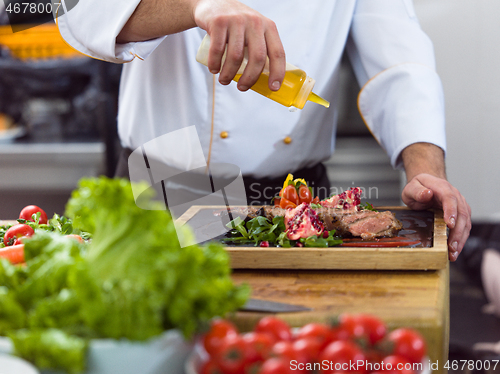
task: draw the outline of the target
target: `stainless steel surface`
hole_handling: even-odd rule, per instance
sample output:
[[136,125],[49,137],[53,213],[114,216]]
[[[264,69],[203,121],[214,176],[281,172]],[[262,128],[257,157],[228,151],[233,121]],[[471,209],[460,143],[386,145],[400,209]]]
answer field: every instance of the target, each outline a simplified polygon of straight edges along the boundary
[[70,190],[74,188],[78,180],[84,176],[96,176],[102,173],[104,168],[104,144],[100,142],[91,142],[89,143],[9,143],[0,145],[0,185],[0,190],[21,190],[25,191],[56,190]]

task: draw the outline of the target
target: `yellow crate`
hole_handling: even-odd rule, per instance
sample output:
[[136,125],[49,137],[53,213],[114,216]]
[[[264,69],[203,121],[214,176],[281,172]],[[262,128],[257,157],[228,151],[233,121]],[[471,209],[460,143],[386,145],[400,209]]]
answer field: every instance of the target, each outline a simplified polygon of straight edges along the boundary
[[0,26],[0,46],[8,48],[14,57],[25,60],[32,59],[65,58],[83,57],[83,55],[68,45],[61,36],[56,24],[43,24],[19,32],[13,33],[10,26]]

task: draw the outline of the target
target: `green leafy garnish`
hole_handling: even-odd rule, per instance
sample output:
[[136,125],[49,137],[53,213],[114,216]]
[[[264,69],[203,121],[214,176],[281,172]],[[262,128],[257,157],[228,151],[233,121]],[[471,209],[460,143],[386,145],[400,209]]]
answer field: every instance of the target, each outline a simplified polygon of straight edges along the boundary
[[359,205],[361,209],[362,208],[364,210],[377,211],[373,206],[373,205],[368,202],[366,202],[364,203]]
[[302,243],[307,247],[316,247],[323,248],[335,246],[342,244],[343,240],[339,237],[334,236],[336,230],[331,230],[327,238],[319,237],[315,235],[307,238],[298,240]]
[[229,233],[233,236],[223,239],[225,242],[244,243],[254,243],[256,247],[263,241],[267,241],[271,243],[277,242],[277,238],[285,231],[284,217],[274,217],[272,222],[267,218],[262,216],[258,216],[246,222],[239,217],[237,217],[225,226],[233,230]]
[[[253,243],[256,247],[263,241],[267,241],[271,244],[281,247],[289,248],[295,245],[297,241],[288,239],[283,215],[274,217],[272,222],[267,218],[262,216],[258,216],[245,223],[242,219],[238,217],[225,226],[232,229],[230,232],[231,237],[222,239],[223,241],[243,244],[244,243]],[[342,243],[342,238],[334,236],[336,230],[331,230],[327,238],[312,236],[305,239],[298,240],[307,247],[327,247],[336,246]]]

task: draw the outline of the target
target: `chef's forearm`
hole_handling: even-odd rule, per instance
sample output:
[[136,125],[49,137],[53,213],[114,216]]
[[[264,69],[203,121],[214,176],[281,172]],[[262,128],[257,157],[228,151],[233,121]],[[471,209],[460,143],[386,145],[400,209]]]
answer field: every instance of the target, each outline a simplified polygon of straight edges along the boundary
[[407,178],[408,182],[409,181],[419,174],[426,173],[441,178],[446,179],[445,163],[443,150],[439,147],[433,144],[427,143],[415,143],[403,149],[402,158]]
[[137,42],[149,40],[163,36],[180,32],[196,26],[194,19],[193,12],[195,0],[141,0],[141,1],[132,15],[119,34],[116,39],[118,43]]

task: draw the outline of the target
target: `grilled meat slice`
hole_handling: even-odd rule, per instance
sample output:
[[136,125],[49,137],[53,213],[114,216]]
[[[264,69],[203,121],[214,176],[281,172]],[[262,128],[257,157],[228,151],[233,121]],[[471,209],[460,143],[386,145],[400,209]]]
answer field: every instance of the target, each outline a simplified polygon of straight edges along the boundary
[[388,211],[381,212],[366,210],[355,212],[345,213],[336,209],[322,209],[318,214],[320,218],[324,223],[327,230],[331,230],[335,229],[340,236],[355,236],[364,239],[373,239],[379,237],[391,237],[396,235],[398,231],[402,229],[402,224],[397,220],[392,212]]

